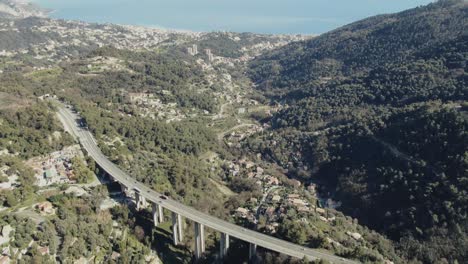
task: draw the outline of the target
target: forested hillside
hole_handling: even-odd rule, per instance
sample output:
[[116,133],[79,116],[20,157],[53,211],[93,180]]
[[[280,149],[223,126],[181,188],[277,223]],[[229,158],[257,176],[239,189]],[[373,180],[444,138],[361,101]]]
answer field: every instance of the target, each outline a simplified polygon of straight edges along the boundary
[[458,69],[466,69],[466,26],[468,22],[468,11],[466,2],[458,0],[447,0],[392,15],[382,15],[356,22],[308,41],[298,42],[259,57],[252,64],[251,76],[264,90],[285,88],[281,93],[287,93],[296,88],[304,88],[310,85],[314,86],[327,81],[330,76],[334,79],[338,77],[347,78],[366,76],[369,71],[382,67],[424,59],[441,59],[449,56],[451,61],[448,66],[444,60],[443,65],[454,71]]
[[[322,182],[322,191],[342,202],[341,210],[356,217],[367,226],[383,232],[399,243],[403,256],[429,264],[445,260],[466,262],[468,243],[468,200],[468,159],[467,111],[468,87],[467,61],[468,55],[468,4],[463,1],[441,1],[397,14],[378,16],[354,23],[308,41],[298,42],[259,57],[250,64],[250,75],[264,95],[283,106],[271,119],[273,133],[265,133],[246,141],[246,148],[257,151],[290,170],[290,176],[306,182]],[[304,163],[308,169],[299,169]]]

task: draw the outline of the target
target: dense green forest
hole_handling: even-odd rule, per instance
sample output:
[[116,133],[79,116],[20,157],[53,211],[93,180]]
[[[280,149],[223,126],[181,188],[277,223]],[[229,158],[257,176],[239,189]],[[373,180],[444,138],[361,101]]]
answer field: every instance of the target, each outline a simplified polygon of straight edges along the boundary
[[[270,119],[274,133],[263,133],[244,142],[247,149],[263,153],[266,157],[291,170],[289,176],[304,180],[322,183],[322,191],[343,202],[341,210],[359,219],[361,223],[386,234],[400,245],[402,255],[428,264],[444,260],[466,262],[468,243],[468,200],[468,160],[467,109],[468,89],[467,46],[468,8],[464,1],[440,1],[429,5],[395,14],[378,16],[354,23],[310,40],[296,43],[260,56],[251,63],[249,73],[265,96],[286,106]],[[305,164],[310,170],[300,169]]]
[[252,64],[251,76],[263,89],[270,90],[282,89],[280,93],[288,93],[295,89],[306,89],[310,86],[315,86],[329,76],[335,79],[360,77],[377,68],[413,62],[420,58],[431,59],[441,59],[444,55],[451,61],[445,61],[451,69],[466,69],[466,35],[467,13],[466,4],[458,0],[446,0],[396,14],[378,16],[353,23],[308,41],[298,42],[259,57]]
[[4,190],[0,191],[0,201],[2,206],[8,206],[10,207],[15,206],[24,201],[32,197],[37,190],[33,183],[35,182],[34,171],[30,168],[25,165],[21,159],[14,157],[0,156],[0,167],[7,167],[6,176],[18,175],[18,183],[19,187],[12,190]]
[[57,137],[52,137],[51,134],[55,132],[60,132],[64,130],[55,118],[55,115],[47,105],[43,103],[33,103],[33,105],[24,107],[23,109],[16,110],[8,109],[0,112],[0,120],[1,124],[0,131],[0,148],[8,150],[9,153],[16,154],[25,159],[46,154],[62,148],[73,143],[73,139],[69,135],[64,133]]

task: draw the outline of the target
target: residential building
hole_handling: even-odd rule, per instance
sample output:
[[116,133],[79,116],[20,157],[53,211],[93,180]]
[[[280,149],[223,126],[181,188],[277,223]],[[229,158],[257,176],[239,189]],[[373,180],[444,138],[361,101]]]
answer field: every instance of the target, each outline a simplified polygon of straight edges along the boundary
[[275,195],[272,197],[272,201],[275,202],[280,202],[281,201],[281,197],[279,195]]
[[208,61],[211,62],[214,60],[214,57],[211,51],[211,49],[205,49],[206,54],[208,57]]
[[47,202],[43,202],[36,205],[36,208],[41,212],[47,214],[51,214],[55,213],[55,211],[53,207],[52,203],[45,201]]

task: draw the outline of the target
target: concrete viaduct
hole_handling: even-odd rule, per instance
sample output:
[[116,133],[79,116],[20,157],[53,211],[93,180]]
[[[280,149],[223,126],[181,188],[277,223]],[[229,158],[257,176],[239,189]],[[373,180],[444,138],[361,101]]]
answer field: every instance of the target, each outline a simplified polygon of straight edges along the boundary
[[199,259],[205,251],[205,227],[209,228],[221,233],[219,257],[225,257],[229,249],[229,243],[231,238],[239,239],[249,243],[249,255],[252,261],[256,256],[257,246],[270,250],[301,259],[305,257],[310,260],[322,259],[333,263],[342,264],[359,263],[354,261],[342,258],[326,252],[301,246],[251,230],[245,228],[214,217],[183,204],[154,191],[143,184],[137,181],[121,170],[106,157],[100,150],[95,140],[90,132],[79,125],[80,117],[62,104],[58,102],[58,117],[63,124],[66,130],[80,142],[82,146],[101,168],[123,187],[122,188],[126,195],[134,196],[137,210],[151,205],[154,224],[155,226],[164,221],[163,209],[171,213],[173,242],[176,245],[182,241],[184,237],[183,232],[184,230],[183,217],[193,222],[193,226],[195,233],[195,258]]

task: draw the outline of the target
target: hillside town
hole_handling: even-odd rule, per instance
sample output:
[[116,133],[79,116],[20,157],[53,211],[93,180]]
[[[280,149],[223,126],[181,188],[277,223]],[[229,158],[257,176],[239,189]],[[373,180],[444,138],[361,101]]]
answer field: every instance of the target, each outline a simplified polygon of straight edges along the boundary
[[[34,33],[49,36],[48,38],[41,38],[28,43],[18,43],[14,45],[10,42],[0,43],[0,57],[13,58],[29,55],[37,61],[45,62],[49,65],[61,61],[68,61],[84,52],[100,47],[112,46],[118,49],[143,50],[153,50],[159,47],[182,45],[187,42],[199,42],[210,38],[212,34],[223,34],[235,41],[242,41],[233,33],[226,32],[216,33],[207,33],[171,30],[135,26],[106,24],[100,25],[79,21],[68,21],[43,18],[33,18],[39,20],[31,26],[20,20],[0,20],[0,31],[21,37],[27,34]],[[207,56],[207,61],[216,64],[222,63],[229,64],[248,61],[263,51],[282,46],[293,41],[298,41],[307,38],[300,35],[278,35],[265,42],[242,47],[241,51],[244,55],[239,58],[228,58],[220,56],[207,49],[202,52],[203,56]],[[187,48],[189,54],[193,56],[200,54],[196,45]]]
[[248,202],[247,207],[239,207],[236,211],[236,216],[247,220],[253,224],[257,224],[260,216],[267,216],[268,230],[279,226],[278,220],[291,208],[300,213],[317,213],[321,215],[320,219],[327,222],[333,220],[324,217],[327,211],[319,206],[319,199],[315,184],[311,183],[305,189],[299,181],[289,179],[279,171],[274,171],[278,176],[271,175],[260,165],[252,161],[245,159],[233,161],[227,163],[228,172],[228,177],[234,177],[246,179],[256,185],[262,194],[262,199],[253,198]]
[[36,185],[40,187],[44,187],[56,184],[74,183],[75,182],[71,159],[72,160],[75,157],[85,158],[83,154],[79,145],[75,145],[66,148],[60,151],[54,152],[44,157],[37,157],[29,160],[26,164],[32,168],[35,172],[35,176],[37,180]]

